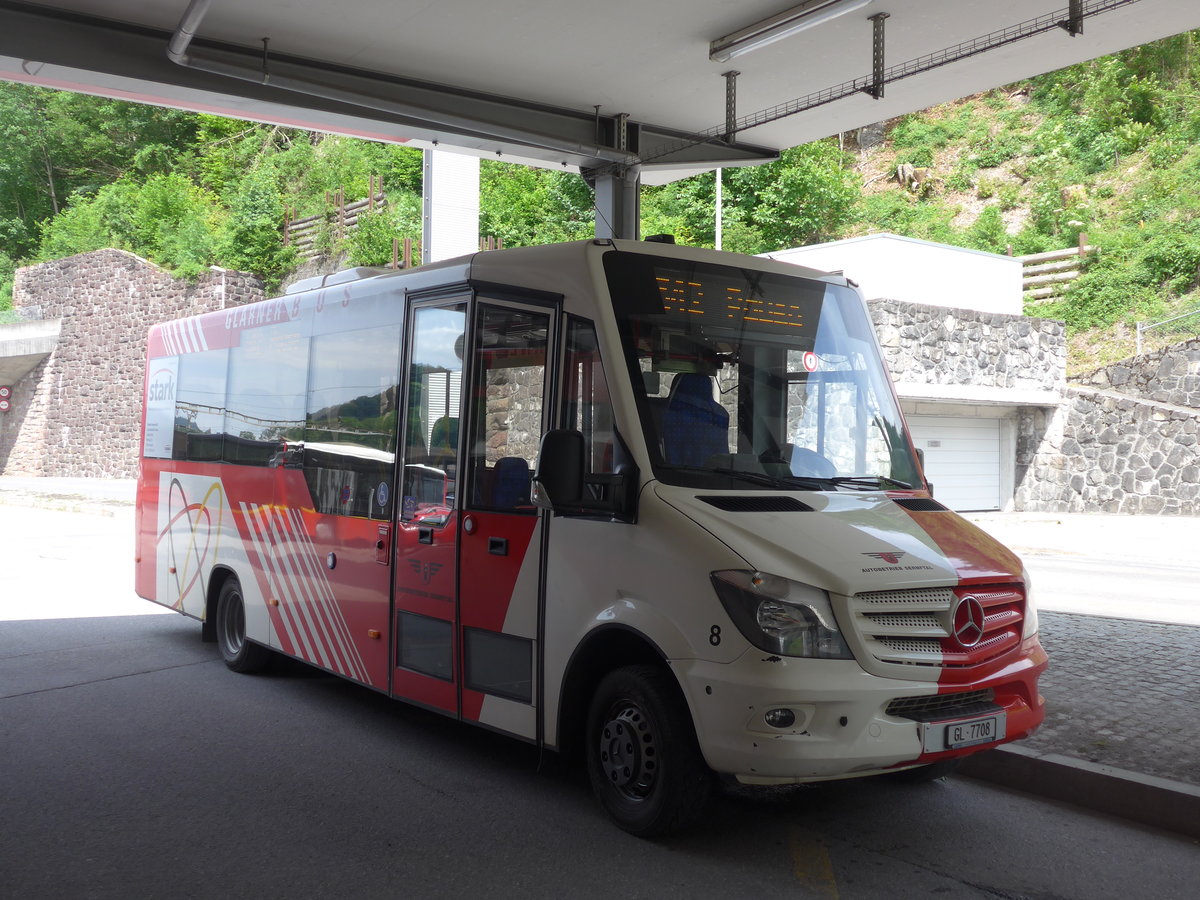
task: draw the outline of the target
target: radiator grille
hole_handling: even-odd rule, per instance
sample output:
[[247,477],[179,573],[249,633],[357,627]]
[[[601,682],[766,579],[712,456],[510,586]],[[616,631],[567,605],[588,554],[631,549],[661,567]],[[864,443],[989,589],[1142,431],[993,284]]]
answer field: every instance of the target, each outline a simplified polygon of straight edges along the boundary
[[1019,583],[870,592],[851,597],[852,621],[860,639],[874,659],[885,665],[967,669],[988,663],[1019,647],[1024,615],[1024,589]]
[[991,705],[994,699],[994,692],[990,689],[978,691],[902,698],[896,698],[889,703],[885,711],[888,715],[925,721],[937,719],[963,717],[983,712]]

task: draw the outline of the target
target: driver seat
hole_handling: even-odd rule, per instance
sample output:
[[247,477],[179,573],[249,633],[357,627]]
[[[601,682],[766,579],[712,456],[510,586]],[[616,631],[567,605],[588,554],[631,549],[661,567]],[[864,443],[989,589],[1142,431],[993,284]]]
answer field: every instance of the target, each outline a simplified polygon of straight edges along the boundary
[[696,373],[677,374],[672,384],[662,420],[663,453],[666,463],[674,465],[703,466],[711,456],[729,453],[729,412],[714,399],[713,380],[708,376]]

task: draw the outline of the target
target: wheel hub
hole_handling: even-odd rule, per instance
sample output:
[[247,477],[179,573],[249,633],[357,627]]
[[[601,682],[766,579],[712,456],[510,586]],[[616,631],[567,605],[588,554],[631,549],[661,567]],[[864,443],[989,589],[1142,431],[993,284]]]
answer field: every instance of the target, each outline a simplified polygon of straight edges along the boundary
[[600,737],[600,764],[608,781],[614,786],[629,794],[642,797],[649,789],[653,782],[657,766],[655,741],[645,716],[636,706],[622,706],[602,727]]

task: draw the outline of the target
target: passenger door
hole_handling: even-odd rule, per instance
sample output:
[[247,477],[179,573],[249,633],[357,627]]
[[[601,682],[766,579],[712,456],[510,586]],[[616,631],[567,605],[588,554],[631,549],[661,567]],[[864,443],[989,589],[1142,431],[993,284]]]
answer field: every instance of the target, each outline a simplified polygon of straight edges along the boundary
[[456,508],[459,468],[459,426],[462,416],[462,380],[468,304],[466,297],[447,301],[414,304],[408,329],[409,339],[405,369],[406,389],[401,426],[404,439],[394,546],[393,672],[391,694],[455,715],[459,713],[458,592],[458,516]]
[[460,610],[463,719],[532,739],[538,738],[537,701],[543,517],[530,498],[531,478],[544,428],[550,388],[548,377],[555,314],[547,309],[508,302],[480,300],[475,313],[471,358],[475,367],[471,381],[468,436],[460,540]]

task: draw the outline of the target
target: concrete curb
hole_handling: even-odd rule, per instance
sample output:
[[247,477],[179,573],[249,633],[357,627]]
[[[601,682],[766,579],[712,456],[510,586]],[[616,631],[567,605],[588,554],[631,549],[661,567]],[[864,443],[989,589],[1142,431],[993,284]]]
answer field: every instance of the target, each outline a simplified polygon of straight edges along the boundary
[[962,775],[1134,821],[1200,840],[1200,787],[1054,754],[1041,755],[1024,747],[1009,745],[967,757],[957,771]]

